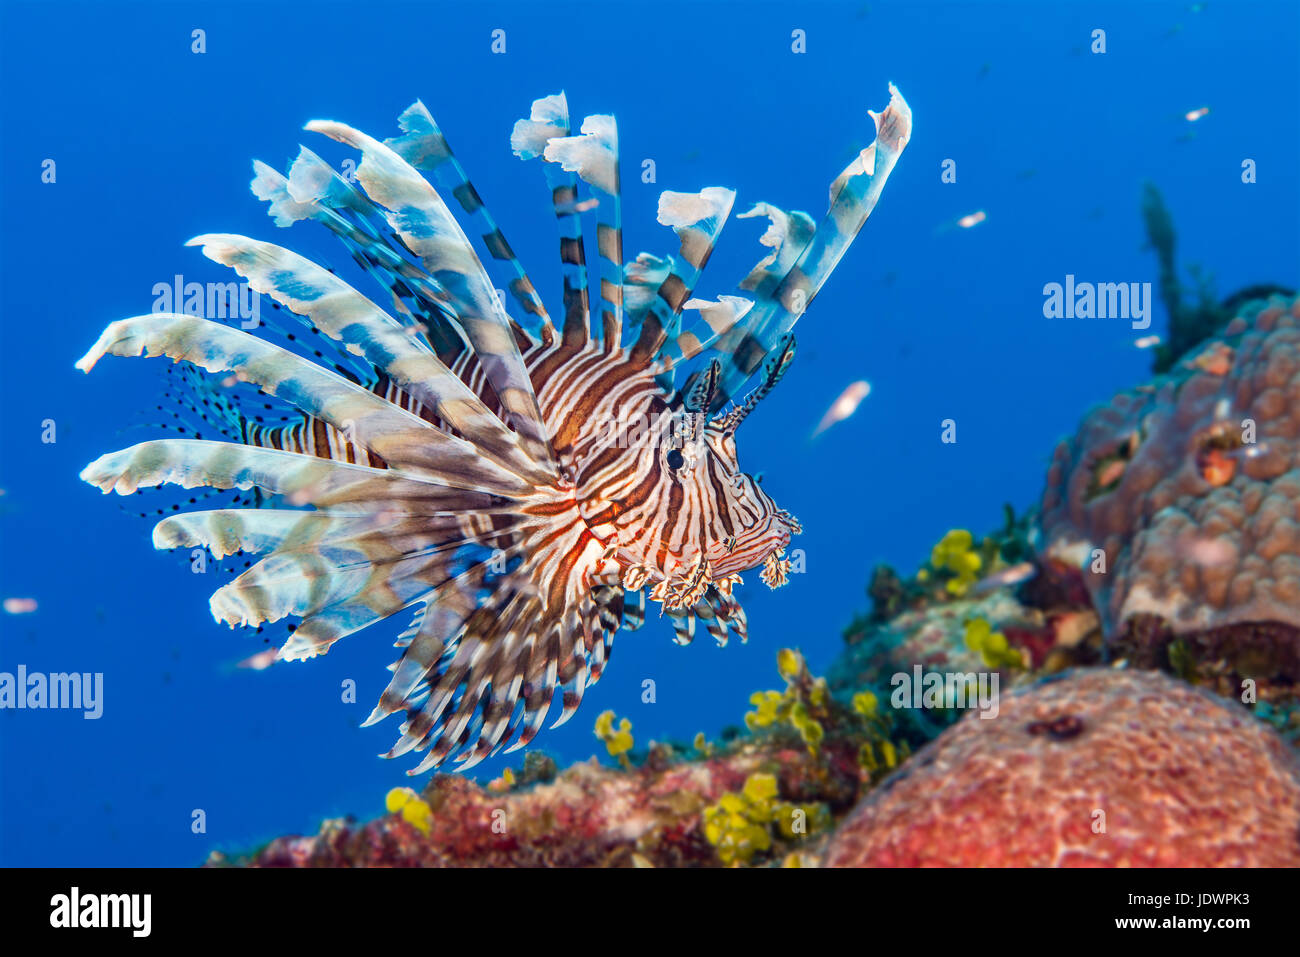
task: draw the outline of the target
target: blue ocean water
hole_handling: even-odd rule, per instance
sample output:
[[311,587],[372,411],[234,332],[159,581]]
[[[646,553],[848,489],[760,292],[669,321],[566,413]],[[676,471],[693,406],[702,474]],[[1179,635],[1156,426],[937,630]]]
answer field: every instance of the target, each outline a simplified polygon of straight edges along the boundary
[[[508,132],[533,99],[565,88],[574,114],[616,112],[622,137],[626,251],[668,252],[674,238],[653,220],[660,189],[737,188],[739,211],[760,200],[821,215],[829,182],[873,135],[867,109],[883,109],[894,81],[915,111],[915,134],[870,221],[799,327],[793,370],[739,433],[741,464],[803,522],[806,571],[771,593],[752,574],[741,598],[751,620],[748,645],[675,647],[666,621],[617,638],[611,664],[573,721],[533,742],[566,764],[600,752],[591,724],[605,708],[632,719],[637,742],[689,738],[740,723],[751,691],[776,685],[775,650],[799,645],[816,673],[832,662],[876,562],[913,572],[948,528],[993,529],[1006,501],[1020,510],[1038,501],[1049,453],[1089,406],[1148,377],[1151,356],[1134,339],[1165,330],[1162,308],[1144,333],[1123,321],[1045,319],[1042,287],[1070,276],[1101,282],[1156,281],[1137,206],[1143,181],[1160,187],[1179,231],[1179,261],[1212,269],[1221,296],[1253,282],[1296,283],[1300,253],[1298,10],[1296,3],[819,3],[275,4],[18,3],[0,3],[0,162],[3,166],[0,385],[0,594],[37,599],[35,613],[0,616],[0,671],[102,672],[103,716],[91,721],[72,711],[0,711],[0,864],[188,865],[347,813],[372,817],[414,760],[382,761],[398,722],[358,728],[386,681],[396,621],[343,640],[326,658],[254,672],[232,667],[264,644],[213,623],[206,602],[217,581],[150,547],[149,524],[76,478],[96,455],[152,436],[123,427],[149,418],[161,387],[161,362],[106,360],[88,378],[72,367],[109,321],[149,311],[156,282],[230,278],[183,241],[202,232],[238,232],[284,244],[327,264],[347,265],[338,244],[313,223],[278,231],[246,188],[254,156],[282,169],[302,141],[336,161],[347,154],[300,128],[311,118],[335,118],[382,138],[416,97],[434,114],[553,310],[559,307],[553,219],[539,170],[512,157]],[[727,294],[761,255],[759,220],[732,221],[697,293]],[[810,442],[817,420],[846,385],[863,378],[873,389],[854,416]],[[518,753],[474,769],[483,782],[520,761]],[[957,443],[939,442],[945,418],[957,420]],[[977,210],[988,218],[968,230],[954,223]],[[1242,183],[1243,160],[1255,160],[1258,182]],[[192,30],[205,30],[206,53],[192,53]],[[357,703],[340,701],[348,678],[358,685]],[[505,30],[506,52],[491,52],[494,29]],[[794,30],[805,31],[806,53],[791,50]],[[945,160],[956,161],[956,183],[942,181]],[[1105,30],[1105,53],[1092,52],[1094,30]],[[46,159],[55,160],[55,183],[41,181]],[[652,158],[657,183],[635,175]]]

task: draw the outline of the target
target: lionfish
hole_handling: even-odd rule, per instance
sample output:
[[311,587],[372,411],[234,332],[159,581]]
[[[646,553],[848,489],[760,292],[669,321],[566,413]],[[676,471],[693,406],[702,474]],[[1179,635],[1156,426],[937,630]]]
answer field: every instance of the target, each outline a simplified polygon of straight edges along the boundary
[[[562,725],[602,674],[616,631],[642,625],[648,596],[672,622],[678,643],[690,642],[699,621],[717,641],[746,637],[746,619],[734,592],[748,568],[775,589],[791,569],[785,550],[801,526],[737,464],[736,430],[787,370],[794,353],[793,327],[865,223],[910,135],[911,110],[893,85],[887,109],[871,115],[877,136],[830,185],[830,209],[821,220],[763,202],[737,217],[766,217],[765,256],[731,294],[707,302],[692,295],[735,200],[730,188],[661,193],[657,218],[679,237],[678,255],[623,257],[617,127],[613,116],[589,115],[573,135],[564,93],[540,98],[514,127],[510,144],[520,159],[542,161],[559,229],[564,315],[558,326],[429,112],[418,100],[400,116],[400,134],[382,142],[337,121],[313,121],[305,127],[361,152],[345,175],[303,146],[286,175],[255,161],[252,189],[281,228],[311,218],[331,230],[384,292],[381,306],[328,270],[284,248],[235,234],[203,234],[188,243],[235,272],[291,320],[262,324],[263,337],[199,315],[157,312],[111,323],[77,367],[88,372],[104,355],[171,357],[202,426],[104,455],[80,473],[85,482],[123,495],[164,484],[234,493],[241,506],[170,513],[153,530],[154,547],[262,557],[214,593],[209,604],[217,622],[253,627],[296,616],[277,658],[294,661],[323,654],[338,640],[407,609],[414,620],[396,641],[401,655],[366,726],[401,710],[400,738],[386,757],[427,749],[414,775],[454,758],[461,770],[532,741],[559,694]],[[591,308],[582,222],[595,215],[599,308]],[[450,193],[489,256],[480,256],[443,197]],[[280,426],[266,423],[272,396],[290,410]],[[732,399],[762,365],[761,379],[750,395]]]

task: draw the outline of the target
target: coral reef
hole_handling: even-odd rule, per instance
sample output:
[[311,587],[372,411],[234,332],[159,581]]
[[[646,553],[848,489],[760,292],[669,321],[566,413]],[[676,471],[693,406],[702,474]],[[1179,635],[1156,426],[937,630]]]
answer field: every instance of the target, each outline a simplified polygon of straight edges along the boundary
[[[1026,576],[1035,552],[1030,538],[1035,534],[1034,515],[1030,512],[1017,516],[1012,506],[1005,504],[1003,527],[976,542],[971,532],[965,529],[951,529],[931,550],[930,560],[911,580],[904,580],[893,567],[882,564],[874,567],[867,591],[873,605],[868,613],[858,615],[842,632],[847,642],[854,643],[875,626],[889,621],[909,609],[923,609],[938,601],[963,599],[971,590],[980,595],[1005,584],[1016,584]],[[982,580],[976,574],[982,571],[986,574]]]
[[891,739],[892,721],[879,711],[874,693],[861,692],[847,705],[831,697],[825,680],[811,675],[801,653],[785,648],[777,655],[778,671],[787,683],[783,691],[758,692],[750,699],[757,709],[746,716],[752,733],[716,745],[698,734],[690,751],[652,742],[644,753],[634,753],[630,722],[605,711],[596,721],[596,736],[621,766],[614,770],[592,760],[558,772],[550,758],[529,753],[520,775],[508,770],[485,788],[460,775],[436,774],[422,795],[404,787],[392,790],[386,799],[387,815],[364,824],[349,820],[326,821],[317,835],[280,838],[250,855],[213,855],[209,865],[290,866],[635,866],[802,865],[816,861],[835,814],[849,810],[863,788],[898,766],[910,753],[908,741]]
[[[396,811],[363,824],[349,820],[325,821],[317,835],[282,837],[248,856],[212,855],[210,865],[317,867],[360,866],[434,867],[453,866],[716,866],[728,862],[706,833],[705,810],[747,790],[745,784],[757,775],[766,777],[788,803],[813,805],[823,770],[805,749],[747,744],[726,755],[680,762],[663,770],[648,765],[618,770],[587,761],[566,769],[551,782],[498,794],[458,774],[436,774],[420,797],[408,798]],[[814,857],[829,821],[824,810],[807,816],[824,832],[786,838],[781,830],[769,833],[763,859],[805,851]],[[414,802],[428,806],[427,828],[405,812]],[[840,781],[841,810],[855,791],[856,779]],[[786,805],[770,800],[771,822]]]
[[398,814],[407,823],[420,833],[427,836],[432,827],[432,810],[429,804],[425,801],[411,788],[393,788],[386,797],[385,804],[388,814]]
[[1026,667],[1026,650],[1010,648],[1005,633],[994,630],[986,618],[975,618],[967,621],[964,627],[964,643],[968,649],[979,653],[985,667],[1004,670],[1012,670]]
[[820,719],[828,716],[826,683],[824,679],[811,677],[801,654],[791,649],[782,649],[778,654],[778,673],[788,682],[785,691],[755,692],[749,699],[755,710],[745,715],[745,723],[751,732],[776,728],[786,725],[796,733],[814,757],[825,735],[824,725]]
[[1257,684],[1261,700],[1289,701],[1300,683],[1300,302],[1274,298],[1247,304],[1225,330],[1152,384],[1122,393],[1086,417],[1075,437],[1057,446],[1041,508],[1043,559],[1080,575],[1095,604],[1114,653],[1145,667],[1173,667],[1171,656],[1180,659],[1183,676],[1235,694],[1247,678]]
[[872,601],[872,609],[868,616],[851,624],[846,634],[851,634],[855,627],[860,628],[868,624],[889,620],[902,611],[912,596],[907,585],[892,567],[882,564],[874,568],[868,587],[867,592]]
[[[1027,668],[1054,670],[1067,666],[1097,660],[1097,647],[1083,642],[1094,630],[1095,616],[1085,607],[1064,604],[1046,609],[1020,601],[1012,588],[1001,588],[971,598],[919,605],[879,624],[864,626],[853,634],[844,651],[826,674],[831,688],[836,694],[864,687],[887,687],[891,675],[919,664],[928,669],[965,672],[999,669],[1004,683],[1019,680]],[[1053,652],[1068,648],[1078,653],[1052,660]]]
[[[867,780],[876,780],[896,767],[911,751],[908,732],[896,729],[893,717],[879,709],[877,694],[859,682],[848,693],[833,697],[827,679],[812,677],[801,654],[791,649],[783,649],[778,655],[778,671],[787,681],[786,690],[757,692],[749,699],[756,709],[745,715],[746,726],[756,735],[775,735],[778,740],[794,732],[814,757],[821,755],[823,742],[829,733],[832,746],[828,760],[839,763],[856,747],[856,765]],[[912,730],[909,735],[918,742],[926,739]]]
[[1003,697],[998,718],[985,721],[971,714],[924,749],[866,798],[831,837],[823,863],[829,866],[1300,866],[1300,763],[1284,742],[1237,704],[1219,699],[1158,673],[1097,668],[1073,673]]

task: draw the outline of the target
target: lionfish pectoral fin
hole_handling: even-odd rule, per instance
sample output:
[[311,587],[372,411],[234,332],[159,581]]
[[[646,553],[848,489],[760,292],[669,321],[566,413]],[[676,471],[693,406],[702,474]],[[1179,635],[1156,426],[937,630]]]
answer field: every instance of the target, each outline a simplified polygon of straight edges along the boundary
[[472,443],[438,430],[424,420],[343,377],[290,352],[247,333],[207,319],[181,314],[156,313],[113,322],[77,366],[89,371],[105,353],[117,356],[162,355],[192,363],[210,372],[232,372],[273,396],[280,396],[307,415],[321,419],[394,467],[403,467],[434,483],[471,490],[519,496],[532,491],[533,483],[514,472],[491,464]]
[[420,773],[454,759],[458,770],[469,769],[496,751],[513,751],[526,745],[540,729],[556,699],[561,709],[552,726],[563,724],[577,709],[587,689],[598,681],[624,608],[621,586],[599,584],[558,609],[549,607],[539,583],[544,564],[540,549],[530,544],[529,532],[544,536],[548,526],[540,523],[518,529],[511,567],[503,576],[492,573],[488,563],[478,563],[445,582],[425,598],[427,604],[379,702],[366,721],[370,725],[397,711],[407,711],[399,740],[386,756],[395,757],[415,750],[428,752],[412,773]]
[[233,268],[254,290],[269,296],[325,336],[358,353],[421,404],[461,434],[474,437],[476,448],[493,460],[539,483],[549,480],[550,472],[531,458],[518,435],[507,427],[420,339],[343,280],[309,260],[279,246],[233,234],[207,234],[189,240],[210,259]]

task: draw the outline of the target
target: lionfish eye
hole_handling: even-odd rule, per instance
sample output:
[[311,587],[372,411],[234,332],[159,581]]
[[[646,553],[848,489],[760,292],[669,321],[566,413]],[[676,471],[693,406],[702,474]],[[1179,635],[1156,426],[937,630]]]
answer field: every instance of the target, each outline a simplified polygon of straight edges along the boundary
[[680,469],[684,463],[684,457],[681,451],[677,449],[670,449],[666,455],[666,461],[669,467],[674,470]]

